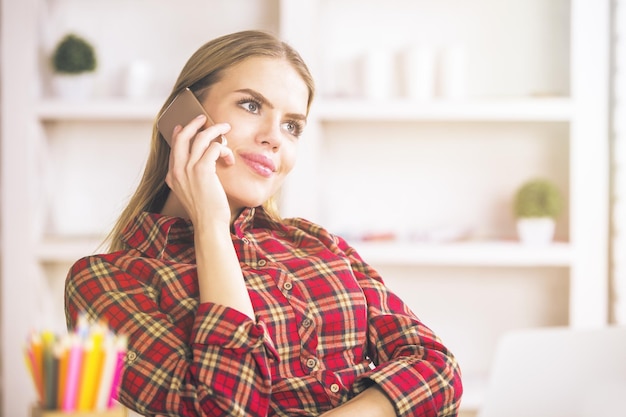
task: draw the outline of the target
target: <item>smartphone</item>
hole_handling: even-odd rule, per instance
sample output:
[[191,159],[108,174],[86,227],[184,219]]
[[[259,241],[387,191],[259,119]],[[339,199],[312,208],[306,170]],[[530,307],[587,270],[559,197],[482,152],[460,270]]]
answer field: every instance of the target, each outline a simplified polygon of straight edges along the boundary
[[[179,125],[184,126],[196,117],[202,114],[206,116],[207,122],[200,131],[214,123],[192,91],[188,88],[186,88],[178,94],[161,115],[157,121],[157,127],[159,131],[163,136],[169,145],[171,146],[172,133],[175,126]],[[221,143],[226,145],[226,138],[220,134]]]

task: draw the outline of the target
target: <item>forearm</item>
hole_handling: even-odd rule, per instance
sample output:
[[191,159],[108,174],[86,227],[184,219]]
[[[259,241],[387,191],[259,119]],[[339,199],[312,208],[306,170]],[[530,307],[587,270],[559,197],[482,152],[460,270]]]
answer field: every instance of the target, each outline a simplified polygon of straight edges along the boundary
[[228,229],[220,225],[209,224],[195,228],[195,246],[200,302],[204,303],[209,302],[233,308],[254,319],[254,312],[235,250],[232,243]]
[[[232,309],[211,304],[205,304],[198,307],[196,318],[189,339],[191,352],[181,348],[183,341],[178,339],[179,333],[165,330],[161,325],[168,323],[152,322],[149,327],[153,332],[160,328],[158,342],[145,344],[145,340],[131,340],[130,350],[138,354],[134,362],[128,364],[120,393],[121,402],[143,414],[150,415],[157,413],[169,416],[188,417],[212,416],[239,417],[266,416],[271,388],[271,381],[268,362],[268,348],[265,344],[263,325],[254,324],[241,313]],[[240,376],[247,375],[247,379]]]
[[323,414],[322,417],[340,417],[344,416],[349,417],[353,416],[366,417],[395,417],[396,415],[394,407],[388,397],[376,386],[372,386],[354,398],[338,407],[330,411]]

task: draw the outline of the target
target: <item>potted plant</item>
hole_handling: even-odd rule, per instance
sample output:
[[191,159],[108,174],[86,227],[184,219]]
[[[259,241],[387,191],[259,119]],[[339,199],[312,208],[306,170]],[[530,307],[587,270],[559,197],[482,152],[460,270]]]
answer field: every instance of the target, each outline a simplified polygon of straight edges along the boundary
[[552,182],[546,179],[540,178],[536,178],[523,183],[518,189],[515,195],[514,202],[514,211],[517,222],[517,230],[519,238],[523,243],[534,244],[547,244],[553,240],[555,227],[555,221],[562,209],[562,200],[560,192],[557,186]]
[[56,46],[53,53],[51,61],[54,75],[53,84],[56,93],[61,96],[67,98],[84,98],[90,95],[93,90],[93,78],[97,65],[97,61],[94,47],[87,40],[73,33],[69,33],[62,38]]

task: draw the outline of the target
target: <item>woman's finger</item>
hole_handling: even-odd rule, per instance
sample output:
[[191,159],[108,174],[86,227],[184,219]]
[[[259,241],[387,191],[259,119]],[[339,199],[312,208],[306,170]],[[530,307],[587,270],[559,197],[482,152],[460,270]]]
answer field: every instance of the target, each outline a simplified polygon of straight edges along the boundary
[[[183,126],[178,132],[174,131],[171,142],[171,156],[176,161],[186,161],[190,151],[190,146],[199,129],[203,127],[206,121],[206,115],[199,115],[190,121],[187,125]],[[175,130],[179,127],[177,126]]]
[[186,126],[178,125],[174,127],[172,135],[170,153],[168,167],[168,171],[165,180],[170,188],[174,186],[173,182],[176,177],[180,180],[184,174],[184,169],[188,162],[190,144],[197,131],[204,125],[206,118],[203,114],[191,120]]
[[216,162],[220,153],[212,152],[210,156],[206,154],[214,143],[219,146],[221,142],[225,142],[224,134],[230,131],[230,125],[226,123],[221,123],[212,126],[198,133],[191,144],[189,159],[189,164],[194,164],[203,158],[209,158]]

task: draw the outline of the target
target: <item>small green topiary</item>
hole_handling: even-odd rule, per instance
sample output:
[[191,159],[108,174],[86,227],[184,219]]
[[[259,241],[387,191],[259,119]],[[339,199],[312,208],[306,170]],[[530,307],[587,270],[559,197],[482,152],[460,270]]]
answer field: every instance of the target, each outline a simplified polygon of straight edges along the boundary
[[551,181],[544,179],[533,179],[523,184],[518,190],[515,196],[514,205],[514,211],[517,218],[549,217],[554,219],[560,214],[562,207],[561,195],[557,187]]
[[95,71],[97,63],[94,48],[88,41],[74,34],[68,34],[59,42],[55,49],[52,59],[53,68],[56,73],[67,74],[77,74]]

